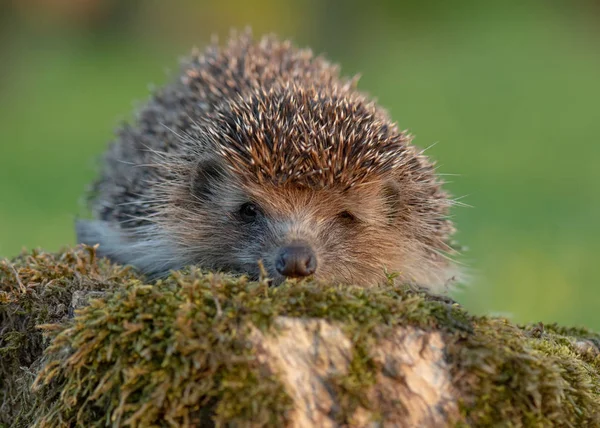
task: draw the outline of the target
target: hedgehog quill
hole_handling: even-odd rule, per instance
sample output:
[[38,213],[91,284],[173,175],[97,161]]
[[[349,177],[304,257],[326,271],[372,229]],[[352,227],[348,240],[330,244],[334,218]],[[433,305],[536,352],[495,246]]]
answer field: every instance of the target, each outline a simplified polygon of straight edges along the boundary
[[259,259],[275,283],[294,277],[314,276],[318,280],[370,286],[385,280],[387,272],[396,272],[400,281],[439,291],[457,274],[449,241],[455,229],[448,215],[452,202],[431,162],[389,118],[387,112],[356,89],[356,79],[341,77],[338,67],[304,49],[270,35],[255,42],[250,34],[233,35],[224,48],[214,44],[201,53],[196,51],[184,61],[176,80],[156,92],[138,113],[134,123],[123,127],[105,155],[101,175],[94,184],[89,201],[94,219],[77,221],[78,242],[99,245],[99,253],[121,263],[133,265],[148,275],[157,276],[190,265],[259,277]]

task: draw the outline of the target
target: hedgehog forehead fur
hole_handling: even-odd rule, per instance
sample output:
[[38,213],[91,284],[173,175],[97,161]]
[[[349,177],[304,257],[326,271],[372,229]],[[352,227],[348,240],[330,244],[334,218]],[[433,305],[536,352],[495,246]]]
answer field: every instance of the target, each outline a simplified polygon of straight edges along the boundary
[[242,177],[262,183],[267,181],[280,185],[291,183],[315,189],[338,186],[349,188],[370,180],[400,166],[405,159],[406,146],[409,141],[409,135],[400,132],[372,103],[368,103],[360,96],[333,89],[327,92],[316,86],[303,86],[293,81],[267,89],[257,88],[226,103],[217,109],[207,133],[223,159],[227,160],[230,169]]

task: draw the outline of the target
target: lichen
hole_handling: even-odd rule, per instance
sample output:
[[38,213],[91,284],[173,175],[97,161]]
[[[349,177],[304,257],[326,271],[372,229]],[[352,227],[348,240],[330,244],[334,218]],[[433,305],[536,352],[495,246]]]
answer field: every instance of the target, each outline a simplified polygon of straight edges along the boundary
[[[189,268],[151,284],[131,270],[96,259],[93,248],[82,247],[56,255],[34,252],[0,264],[0,335],[2,408],[0,424],[50,426],[162,426],[170,424],[263,425],[280,426],[286,423],[293,403],[276,375],[257,362],[249,338],[251,325],[267,334],[277,334],[273,321],[279,316],[323,319],[340,325],[354,346],[348,372],[332,379],[339,407],[334,417],[340,424],[351,424],[356,409],[366,409],[374,420],[381,416],[369,392],[382,368],[369,353],[374,344],[405,325],[429,331],[440,331],[446,345],[446,355],[461,411],[460,419],[449,422],[480,426],[500,423],[510,426],[600,426],[600,336],[590,331],[556,326],[517,326],[502,318],[472,316],[457,304],[390,281],[381,287],[363,288],[306,281],[290,281],[278,287],[269,287],[267,281],[251,282],[244,278]],[[72,319],[68,315],[72,293],[80,289],[109,291],[104,298],[93,300]],[[34,393],[29,387],[35,376]]]

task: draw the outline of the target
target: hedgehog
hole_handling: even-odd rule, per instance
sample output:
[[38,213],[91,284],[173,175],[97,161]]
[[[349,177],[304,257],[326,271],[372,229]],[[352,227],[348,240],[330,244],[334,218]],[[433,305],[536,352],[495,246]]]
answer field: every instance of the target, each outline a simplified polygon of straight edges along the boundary
[[450,241],[455,229],[448,215],[452,202],[432,162],[411,142],[412,136],[392,122],[387,112],[357,89],[357,79],[341,76],[338,66],[271,34],[256,40],[250,33],[233,34],[223,47],[214,41],[203,53],[196,49],[182,62],[178,77],[154,93],[131,124],[123,125],[105,155],[100,176],[92,186],[88,202],[94,219],[77,221],[78,242],[98,246],[99,253],[119,263],[132,265],[147,275],[158,277],[191,265],[258,278],[266,273],[275,285],[288,279],[309,277],[331,283],[373,286],[394,276],[401,282],[436,291],[443,290],[457,274]]

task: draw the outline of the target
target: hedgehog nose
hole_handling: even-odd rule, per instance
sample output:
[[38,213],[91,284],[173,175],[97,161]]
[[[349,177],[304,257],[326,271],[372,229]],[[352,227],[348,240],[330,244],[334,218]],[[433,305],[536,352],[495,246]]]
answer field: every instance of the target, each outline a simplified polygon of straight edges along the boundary
[[316,257],[312,249],[306,245],[298,244],[297,244],[284,247],[280,250],[276,260],[275,267],[279,273],[287,277],[304,277],[312,274],[315,272],[317,265]]

